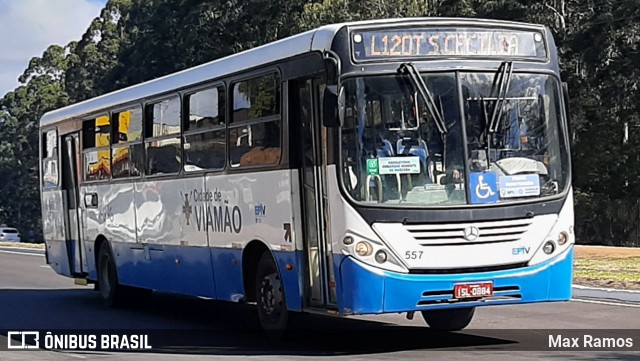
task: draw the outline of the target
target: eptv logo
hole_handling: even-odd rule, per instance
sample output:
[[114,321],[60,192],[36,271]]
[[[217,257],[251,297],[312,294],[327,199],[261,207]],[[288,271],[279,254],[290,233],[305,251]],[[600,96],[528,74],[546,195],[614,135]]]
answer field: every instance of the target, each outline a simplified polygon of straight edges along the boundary
[[266,216],[266,205],[260,204],[258,204],[254,206],[255,212],[255,216],[258,217],[262,217]]
[[528,254],[530,250],[530,247],[515,247],[517,248],[512,248],[512,255],[515,255]]
[[8,349],[39,349],[39,331],[9,331],[7,334]]

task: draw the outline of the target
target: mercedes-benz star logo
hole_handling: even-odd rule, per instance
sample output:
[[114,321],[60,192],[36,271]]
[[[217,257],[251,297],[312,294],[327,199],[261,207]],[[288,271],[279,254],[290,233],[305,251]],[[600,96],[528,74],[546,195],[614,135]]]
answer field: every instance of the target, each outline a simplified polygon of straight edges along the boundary
[[479,236],[479,230],[477,227],[473,226],[469,226],[464,229],[463,234],[464,238],[468,241],[472,241],[476,240]]

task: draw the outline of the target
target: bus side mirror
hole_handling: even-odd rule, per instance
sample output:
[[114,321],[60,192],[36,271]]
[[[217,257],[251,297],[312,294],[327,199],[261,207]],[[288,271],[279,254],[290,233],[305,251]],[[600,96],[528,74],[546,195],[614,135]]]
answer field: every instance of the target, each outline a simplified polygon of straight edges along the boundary
[[335,128],[340,127],[343,122],[345,109],[345,102],[344,87],[340,88],[339,93],[337,90],[337,86],[333,85],[327,85],[324,91],[323,102],[323,125],[328,128]]
[[336,85],[339,83],[340,65],[339,61],[336,55],[333,53],[326,52],[324,58],[323,58],[326,75],[326,81],[327,85]]

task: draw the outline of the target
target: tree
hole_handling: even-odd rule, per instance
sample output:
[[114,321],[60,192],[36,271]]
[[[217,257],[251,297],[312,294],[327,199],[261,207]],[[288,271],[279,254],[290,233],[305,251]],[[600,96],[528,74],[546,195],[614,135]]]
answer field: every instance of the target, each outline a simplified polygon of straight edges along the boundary
[[130,10],[127,23],[123,24],[125,33],[130,34],[130,40],[120,53],[118,63],[106,77],[106,83],[115,84],[119,87],[135,84],[216,59],[292,35],[296,28],[295,18],[307,1],[297,0],[282,2],[273,2],[261,0],[232,0],[228,1],[216,0],[183,0],[178,3],[171,0],[159,0],[152,2],[136,2]]
[[407,17],[431,16],[436,14],[438,6],[441,1],[435,0],[420,1],[418,0],[388,0],[384,1],[376,0],[364,0],[360,1],[348,0],[324,0],[320,2],[309,3],[304,6],[304,10],[300,16],[299,21],[299,26],[301,30],[306,30],[332,23],[336,23],[348,21],[365,20],[384,18]]
[[131,6],[131,0],[110,0],[102,11],[99,17],[93,20],[82,38],[72,50],[67,59],[69,63],[68,70],[65,75],[65,87],[72,101],[76,102],[94,97],[117,88],[119,84],[108,77],[109,73],[118,65],[118,58],[123,47],[127,46],[130,41],[130,35],[124,30],[129,18],[129,10]]
[[14,225],[24,231],[28,229],[41,229],[40,222],[38,144],[38,123],[41,116],[47,111],[66,105],[69,99],[64,89],[64,75],[67,68],[66,54],[74,44],[64,47],[52,45],[39,57],[31,59],[29,66],[18,80],[23,84],[13,91],[6,94],[0,101],[0,177],[6,181],[0,184],[0,202],[3,206],[0,212],[1,222]]
[[[39,57],[33,58],[20,79],[21,85],[0,99],[0,177],[16,181],[0,183],[0,221],[15,222],[21,228],[33,226],[39,218],[37,121],[46,111],[229,55],[329,23],[380,18],[431,16],[491,18],[538,23],[548,26],[554,36],[558,49],[563,80],[569,84],[571,114],[571,135],[574,171],[573,185],[576,190],[576,228],[584,241],[597,241],[599,237],[629,239],[640,230],[628,213],[613,210],[640,198],[640,103],[635,101],[640,95],[640,27],[637,23],[640,13],[638,0],[353,0],[294,0],[283,2],[260,0],[109,0],[99,16],[91,24],[80,41],[64,46],[51,46]],[[583,231],[598,226],[607,232]]]

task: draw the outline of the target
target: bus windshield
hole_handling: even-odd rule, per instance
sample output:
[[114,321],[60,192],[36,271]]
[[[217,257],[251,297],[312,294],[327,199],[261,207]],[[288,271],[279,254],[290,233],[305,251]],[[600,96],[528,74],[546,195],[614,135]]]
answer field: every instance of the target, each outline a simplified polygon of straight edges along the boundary
[[[347,191],[356,202],[418,206],[437,206],[510,202],[556,195],[566,189],[569,176],[569,163],[563,130],[558,81],[550,75],[515,73],[500,77],[495,71],[421,74],[427,89],[423,93],[415,79],[405,74],[357,77],[345,80],[345,117],[341,130],[342,152],[342,180]],[[422,95],[426,92],[433,101]]]

